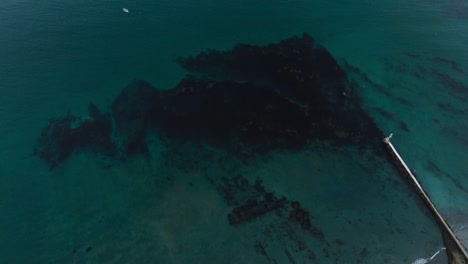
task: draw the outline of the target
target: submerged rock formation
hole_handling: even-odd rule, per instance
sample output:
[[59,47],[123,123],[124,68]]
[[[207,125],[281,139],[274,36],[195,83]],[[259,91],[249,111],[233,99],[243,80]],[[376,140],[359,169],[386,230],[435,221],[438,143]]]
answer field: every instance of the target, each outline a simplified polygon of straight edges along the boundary
[[234,139],[239,140],[247,147],[258,152],[264,152],[274,148],[289,147],[299,147],[305,144],[309,136],[311,121],[304,108],[285,99],[273,90],[265,86],[259,86],[249,83],[239,83],[231,81],[211,81],[198,79],[192,76],[182,80],[175,89],[167,91],[161,91],[155,104],[153,115],[153,123],[157,131],[167,138],[175,138],[201,140],[216,145],[225,144]]
[[110,156],[116,155],[116,149],[114,144],[111,139],[112,127],[110,116],[101,113],[95,105],[89,104],[89,112],[91,119],[79,122],[78,118],[69,114],[61,118],[56,118],[50,119],[48,124],[42,131],[38,139],[38,145],[34,152],[42,159],[47,162],[51,169],[55,168],[56,166],[65,161],[68,156],[74,151],[84,149],[92,150],[97,153],[101,153]]
[[[243,44],[239,44],[229,51],[223,51],[207,50],[194,57],[179,58],[179,63],[188,70],[203,79],[216,80],[215,83],[229,81],[251,86],[259,86],[268,91],[265,95],[276,93],[275,97],[280,97],[303,111],[303,115],[294,113],[288,114],[288,118],[303,122],[302,129],[308,132],[308,138],[327,138],[337,141],[355,143],[365,145],[380,145],[379,139],[383,136],[375,124],[361,108],[353,89],[354,84],[349,82],[346,73],[326,49],[315,42],[312,37],[304,33],[301,37],[293,37],[275,44],[264,46],[255,46]],[[257,103],[262,104],[275,105],[275,101],[270,101],[266,98],[255,98]],[[257,95],[255,93],[247,90],[239,96],[246,98]],[[242,104],[239,109],[231,109],[235,111],[242,111]]]
[[148,154],[146,143],[144,141],[146,135],[150,124],[151,113],[156,93],[156,90],[148,83],[144,81],[135,81],[125,88],[122,91],[112,104],[112,114],[114,121],[114,136],[121,156],[125,156],[129,153],[141,153]]
[[[358,95],[354,90],[355,84],[327,50],[318,44],[309,35],[305,34],[300,37],[295,37],[273,44],[262,46],[239,44],[229,51],[207,50],[193,57],[178,59],[179,63],[192,74],[183,79],[175,88],[168,90],[156,89],[144,81],[136,81],[127,86],[112,103],[111,114],[102,114],[94,104],[89,106],[90,119],[80,122],[78,118],[69,114],[61,118],[51,119],[39,136],[36,154],[48,164],[52,169],[66,160],[73,152],[85,149],[109,156],[125,157],[132,154],[150,155],[145,139],[149,132],[153,132],[167,141],[189,141],[222,148],[233,154],[240,149],[253,155],[265,154],[274,149],[296,149],[306,146],[312,140],[324,140],[337,144],[352,144],[362,148],[372,148],[375,154],[384,154],[381,142],[383,135],[373,121],[361,108]],[[242,176],[222,183],[213,179],[213,185],[217,187],[226,202],[232,209],[227,216],[227,222],[234,226],[241,225],[275,212],[290,223],[299,227],[320,240],[326,242],[324,234],[311,220],[310,214],[298,202],[276,197],[272,192],[267,192],[260,181],[252,185]],[[463,263],[460,256],[448,242],[449,256],[453,263]],[[262,243],[256,243],[256,249],[269,260],[269,258]],[[307,250],[311,260],[315,259],[314,252]],[[294,261],[289,251],[285,250],[290,262]],[[369,253],[364,248],[360,255],[364,257]],[[401,129],[408,130],[407,126],[402,122]],[[386,90],[380,89],[383,94],[391,96]],[[295,232],[289,232],[290,237],[295,237]],[[455,82],[454,87],[459,88]]]
[[91,119],[71,129],[73,117],[69,116],[52,121],[42,134],[39,141],[40,157],[54,167],[65,159],[73,150],[85,147],[99,149],[101,153],[114,154],[118,151],[121,156],[138,153],[150,155],[145,143],[147,133],[152,131],[169,140],[176,139],[197,141],[232,150],[240,148],[248,152],[260,154],[279,148],[291,149],[304,147],[311,140],[329,140],[342,144],[358,144],[364,146],[380,143],[381,133],[372,121],[362,110],[353,96],[352,86],[347,80],[345,72],[326,49],[316,44],[312,37],[306,34],[301,37],[294,37],[268,46],[237,45],[230,51],[221,52],[212,50],[205,51],[194,57],[179,59],[180,65],[198,76],[188,75],[175,88],[168,90],[156,89],[144,81],[135,81],[125,88],[112,104],[111,117],[101,115],[96,107]]
[[207,50],[194,57],[179,58],[180,64],[191,72],[198,73],[216,79],[240,81],[266,85],[277,90],[286,98],[306,104],[313,104],[315,108],[330,108],[330,102],[339,98],[345,90],[343,85],[346,80],[346,74],[329,52],[323,47],[317,44],[311,36],[303,33],[302,37],[293,37],[275,44],[264,46],[256,46],[244,44],[239,44],[229,51],[223,51]]

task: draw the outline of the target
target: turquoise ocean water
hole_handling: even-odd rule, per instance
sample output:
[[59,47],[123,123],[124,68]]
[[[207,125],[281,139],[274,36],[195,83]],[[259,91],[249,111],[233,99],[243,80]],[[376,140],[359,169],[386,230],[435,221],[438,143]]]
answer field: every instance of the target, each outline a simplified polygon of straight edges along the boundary
[[[468,235],[465,230],[468,220],[468,126],[468,3],[456,0],[372,1],[321,1],[187,1],[57,1],[4,0],[0,7],[0,263],[411,263],[418,258],[427,258],[443,246],[442,238],[433,219],[391,164],[381,159],[366,160],[353,148],[330,148],[326,151],[314,151],[314,147],[292,153],[279,151],[267,159],[252,160],[248,165],[217,151],[212,158],[196,160],[203,169],[188,169],[182,165],[200,154],[192,148],[190,157],[173,156],[154,134],[149,136],[151,158],[134,158],[123,162],[96,156],[90,153],[78,153],[52,171],[32,152],[37,138],[49,118],[69,112],[86,117],[89,101],[106,109],[125,86],[135,79],[145,79],[158,88],[170,89],[187,74],[176,62],[176,57],[193,55],[207,48],[227,50],[238,42],[262,45],[307,32],[330,51],[340,64],[348,63],[358,68],[382,89],[376,89],[363,83],[358,92],[363,100],[363,107],[385,133],[394,133],[392,141],[426,188],[432,199],[464,243],[468,246]],[[311,214],[313,221],[323,232],[326,241],[308,237],[286,224],[276,215],[268,215],[243,226],[228,226],[226,216],[230,209],[206,178],[240,173],[250,181],[261,179],[266,189],[300,202]],[[443,252],[430,263],[447,263]]]

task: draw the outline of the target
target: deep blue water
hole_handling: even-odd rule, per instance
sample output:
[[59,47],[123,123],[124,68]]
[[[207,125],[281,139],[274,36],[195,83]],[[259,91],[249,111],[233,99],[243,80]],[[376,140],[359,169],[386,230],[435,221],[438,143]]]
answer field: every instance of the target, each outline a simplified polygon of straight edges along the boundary
[[[437,225],[391,164],[383,160],[368,162],[356,149],[348,148],[314,151],[314,145],[304,151],[275,153],[267,160],[258,159],[246,164],[232,157],[204,166],[204,171],[181,169],[184,158],[170,158],[171,154],[155,135],[149,135],[151,159],[137,158],[122,162],[80,152],[52,171],[33,152],[37,137],[50,118],[68,112],[85,116],[90,101],[106,109],[124,87],[134,79],[143,79],[162,89],[171,89],[187,73],[175,61],[180,56],[194,55],[207,48],[227,50],[239,42],[262,45],[307,32],[328,49],[341,65],[348,63],[358,68],[383,89],[375,89],[363,83],[358,91],[362,99],[363,107],[385,133],[394,132],[393,143],[417,174],[433,200],[466,245],[468,240],[464,227],[468,222],[468,121],[466,116],[468,95],[468,5],[461,1],[275,1],[83,1],[75,2],[51,1],[6,1],[0,4],[0,207],[0,263],[265,263],[290,263],[292,258],[298,263],[309,263],[311,250],[317,263],[412,263],[416,258],[428,258],[443,245]],[[228,175],[241,173],[249,180],[262,179],[266,188],[301,203],[313,215],[313,222],[325,233],[326,243],[295,231],[290,234],[274,214],[240,227],[227,225],[226,215],[230,208],[204,176]],[[446,257],[442,254],[430,263],[444,263]],[[300,250],[297,241],[305,243],[308,250]],[[259,253],[259,245],[263,246],[267,255]],[[123,6],[131,10],[128,14],[122,11]]]

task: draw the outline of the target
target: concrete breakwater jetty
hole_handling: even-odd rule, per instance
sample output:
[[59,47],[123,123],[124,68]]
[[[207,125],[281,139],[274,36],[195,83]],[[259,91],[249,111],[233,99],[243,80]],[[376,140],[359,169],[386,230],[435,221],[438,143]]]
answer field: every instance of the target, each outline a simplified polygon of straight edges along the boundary
[[390,141],[393,134],[388,135],[390,136],[384,138],[383,141],[393,161],[407,181],[417,192],[426,205],[435,217],[440,227],[443,234],[444,242],[445,243],[450,264],[468,264],[468,255],[465,248],[435,206],[414,174],[409,168],[396,149]]

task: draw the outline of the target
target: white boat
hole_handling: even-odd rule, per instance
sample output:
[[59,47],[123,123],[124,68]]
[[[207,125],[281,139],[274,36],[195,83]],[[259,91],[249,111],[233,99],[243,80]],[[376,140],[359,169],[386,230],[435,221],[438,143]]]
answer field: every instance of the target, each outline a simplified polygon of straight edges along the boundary
[[122,9],[125,13],[129,13],[129,10],[126,8],[122,8]]

